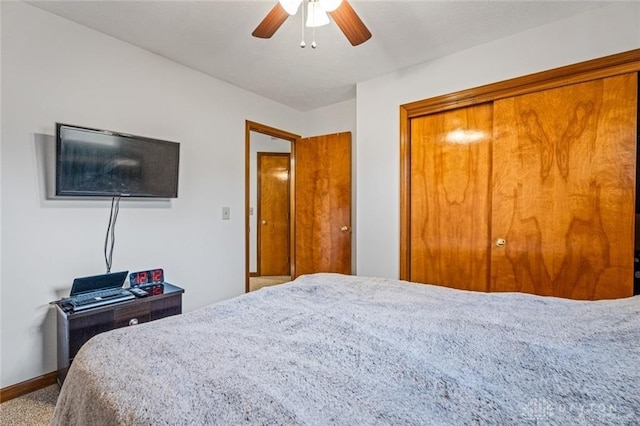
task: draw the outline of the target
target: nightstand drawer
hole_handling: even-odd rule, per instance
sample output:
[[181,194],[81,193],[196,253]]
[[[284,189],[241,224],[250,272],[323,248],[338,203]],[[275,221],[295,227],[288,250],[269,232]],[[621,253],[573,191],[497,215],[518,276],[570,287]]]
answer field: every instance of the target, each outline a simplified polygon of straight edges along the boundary
[[124,327],[150,321],[150,303],[139,303],[136,304],[119,307],[115,310],[115,328]]

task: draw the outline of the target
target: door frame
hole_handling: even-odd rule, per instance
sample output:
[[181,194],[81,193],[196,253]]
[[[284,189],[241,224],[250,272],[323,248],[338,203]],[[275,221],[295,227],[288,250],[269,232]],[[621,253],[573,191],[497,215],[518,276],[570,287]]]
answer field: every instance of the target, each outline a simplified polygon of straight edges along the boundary
[[295,253],[293,249],[295,240],[295,175],[295,142],[301,138],[299,135],[262,124],[246,120],[245,123],[245,292],[248,293],[250,289],[250,192],[250,146],[251,132],[255,132],[285,140],[287,140],[291,143],[290,164],[290,212],[289,216],[290,226],[289,260],[290,264],[290,272],[291,276],[295,276]]
[[399,279],[411,281],[411,266],[410,262],[411,244],[410,216],[411,212],[411,119],[444,111],[495,101],[505,98],[593,80],[627,73],[640,71],[640,48],[629,51],[604,57],[508,80],[406,104],[400,106],[400,264]]
[[[291,180],[291,153],[275,152],[257,152],[257,197],[256,208],[257,218],[256,223],[258,224],[256,234],[257,239],[256,262],[256,272],[258,276],[262,276],[261,267],[261,248],[262,226],[260,226],[262,210],[261,195],[261,174],[262,170],[260,166],[261,160],[264,156],[270,156],[287,157],[289,164],[289,174],[288,178],[289,188],[289,216],[291,213],[291,202],[292,198],[290,193],[292,189]],[[291,217],[289,217],[289,224],[288,235],[289,243],[288,258],[289,270],[291,274],[291,256],[292,250],[290,246],[291,244]]]

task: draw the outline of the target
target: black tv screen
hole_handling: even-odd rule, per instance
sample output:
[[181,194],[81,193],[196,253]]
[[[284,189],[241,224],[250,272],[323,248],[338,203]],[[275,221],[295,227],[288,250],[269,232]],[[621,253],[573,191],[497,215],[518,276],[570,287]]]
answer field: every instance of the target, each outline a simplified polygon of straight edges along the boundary
[[179,143],[64,124],[56,123],[56,195],[61,196],[134,197],[176,198],[178,193]]

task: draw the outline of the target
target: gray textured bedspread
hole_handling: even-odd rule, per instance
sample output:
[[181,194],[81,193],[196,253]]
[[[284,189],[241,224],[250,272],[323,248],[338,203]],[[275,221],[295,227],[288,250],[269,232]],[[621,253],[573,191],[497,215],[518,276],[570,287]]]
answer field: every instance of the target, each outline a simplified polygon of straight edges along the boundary
[[140,425],[335,424],[344,425],[379,424],[399,425],[616,424],[640,424],[640,297],[609,301],[581,302],[521,294],[484,294],[390,280],[323,274],[304,276],[291,283],[265,289],[178,316],[102,334],[87,342],[75,359],[62,389],[52,425]]

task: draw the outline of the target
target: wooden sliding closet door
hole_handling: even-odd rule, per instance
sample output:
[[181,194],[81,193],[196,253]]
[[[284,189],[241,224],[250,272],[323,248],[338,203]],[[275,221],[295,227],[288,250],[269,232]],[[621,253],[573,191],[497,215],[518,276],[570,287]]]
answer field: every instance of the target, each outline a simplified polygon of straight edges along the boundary
[[[495,101],[493,117],[494,126],[491,253],[491,291],[517,291],[582,299],[630,297],[633,291],[634,214],[637,111],[637,73],[632,73],[523,95]],[[506,243],[502,248],[496,245],[497,239],[504,239]]]
[[410,227],[411,231],[410,276],[412,281],[436,284],[465,289],[486,291],[488,287],[488,252],[490,202],[489,184],[491,169],[492,108],[490,103],[419,117],[411,120],[411,212]]

